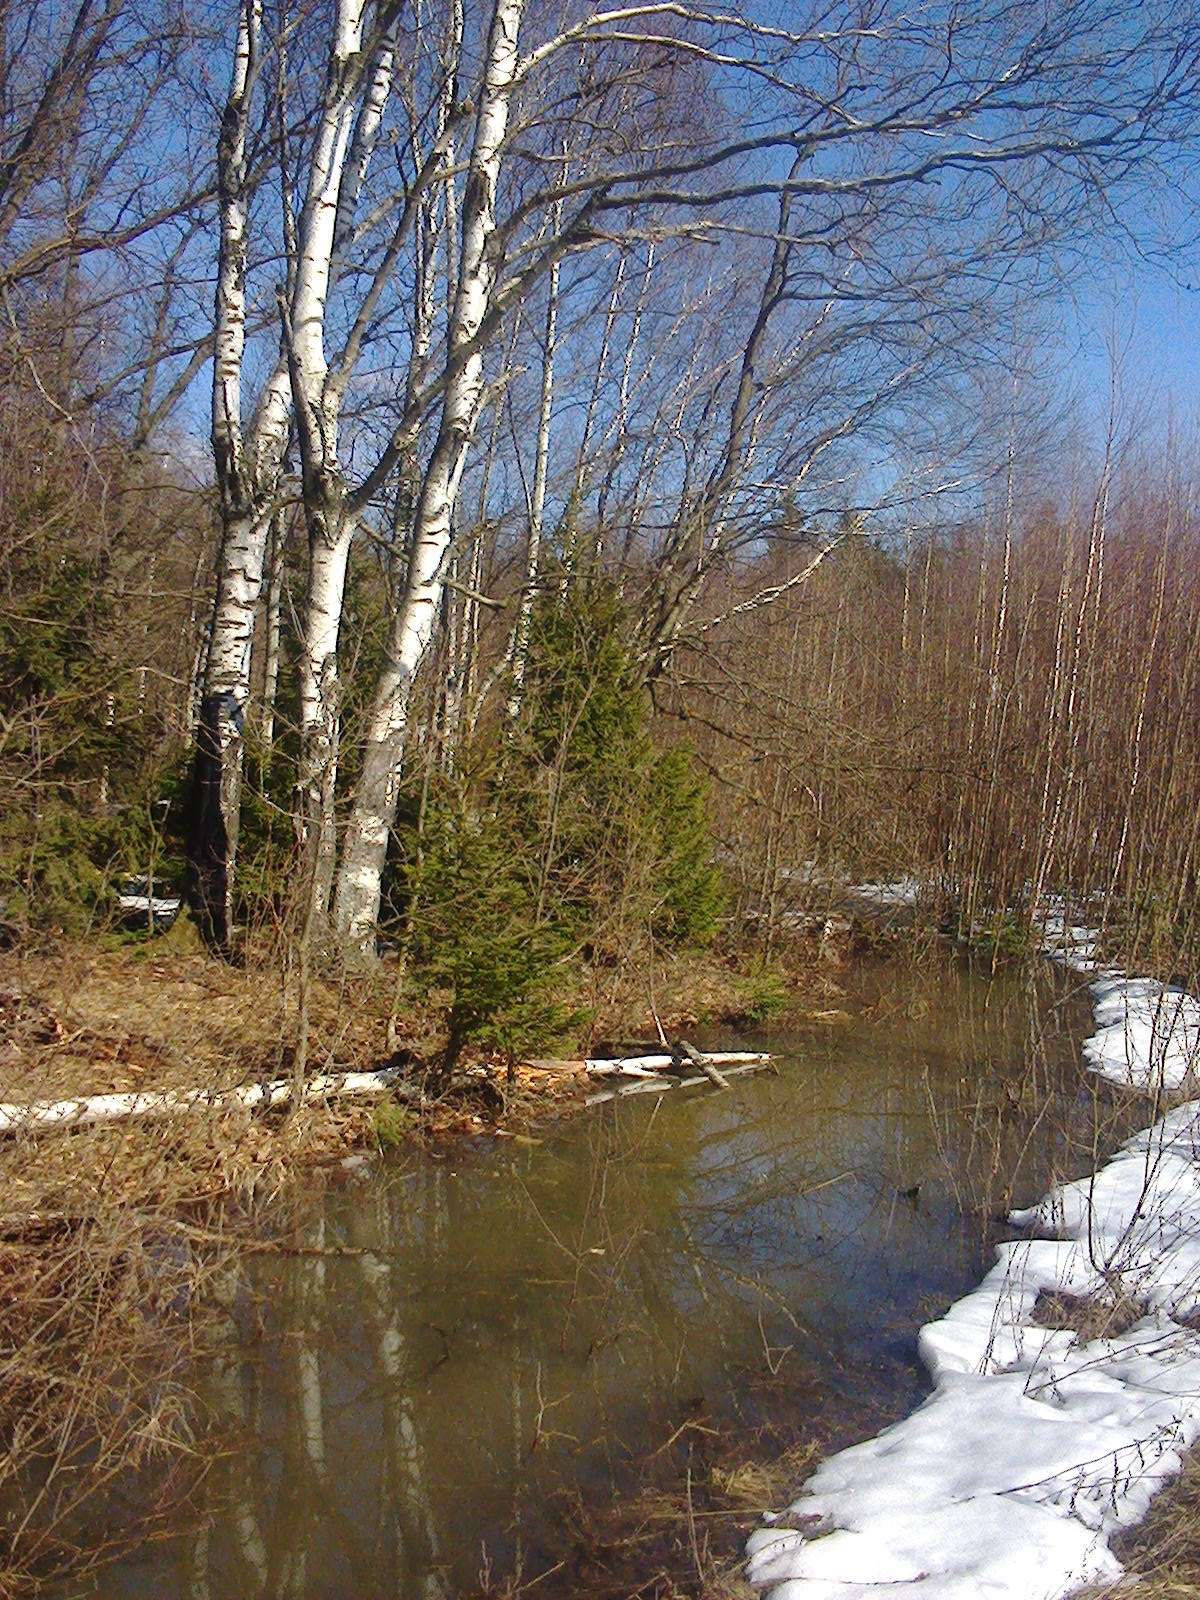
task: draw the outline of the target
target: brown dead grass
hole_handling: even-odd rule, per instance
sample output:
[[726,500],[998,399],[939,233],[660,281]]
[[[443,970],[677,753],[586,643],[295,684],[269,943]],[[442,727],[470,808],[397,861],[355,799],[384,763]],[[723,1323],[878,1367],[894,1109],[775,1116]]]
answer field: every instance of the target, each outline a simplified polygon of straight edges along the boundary
[[1200,1600],[1200,1454],[1188,1459],[1179,1480],[1156,1499],[1144,1523],[1112,1542],[1114,1551],[1126,1569],[1127,1577],[1117,1583],[1081,1591],[1080,1600],[1116,1600],[1119,1595],[1131,1600]]
[[[179,1525],[190,1491],[221,1446],[195,1388],[201,1360],[228,1321],[227,1304],[245,1249],[288,1239],[295,1202],[323,1170],[336,1172],[349,1151],[375,1142],[375,1105],[330,1102],[263,1116],[240,1107],[0,1139],[0,1595],[36,1595],[47,1582],[83,1572],[132,1544]],[[129,946],[109,950],[65,944],[53,950],[0,952],[0,1099],[18,1103],[140,1088],[226,1088],[288,1072],[295,1033],[294,1005],[278,972],[224,966],[193,950]],[[367,974],[346,984],[317,980],[313,1006],[313,1068],[376,1065],[387,1059],[391,992]],[[442,1108],[432,1105],[422,1126],[427,1138],[484,1126],[478,1102],[467,1092]],[[148,1510],[132,1525],[120,1494],[134,1481],[144,1486],[135,1499]],[[418,1009],[407,1020],[415,1045],[427,1020]]]
[[[590,1042],[655,1038],[659,1022],[670,1036],[695,1026],[739,1026],[747,1022],[747,1007],[753,1003],[755,981],[748,974],[749,954],[735,949],[723,952],[656,953],[653,961],[627,968],[604,969],[591,973],[580,1001],[592,1015]],[[849,1020],[842,1004],[846,992],[837,980],[845,961],[821,958],[818,935],[792,943],[772,966],[779,985],[787,991],[786,1017],[833,1026]]]
[[[0,1087],[14,1098],[21,1087],[41,1096],[77,1091],[84,1081],[90,1092],[251,1081],[286,1070],[295,1041],[295,1003],[283,975],[265,966],[231,967],[195,950],[166,950],[130,945],[108,950],[80,944],[63,944],[51,952],[0,952]],[[386,1054],[386,1007],[368,979],[359,977],[354,989],[317,979],[313,1003],[314,1031],[311,1054],[314,1066],[365,1064]]]
[[1077,1343],[1083,1344],[1099,1338],[1116,1338],[1127,1332],[1148,1313],[1146,1301],[1125,1293],[1081,1295],[1064,1290],[1039,1292],[1031,1318],[1034,1324],[1045,1328],[1075,1332]]
[[563,1497],[557,1511],[566,1533],[563,1562],[538,1579],[512,1578],[498,1586],[483,1582],[478,1600],[514,1600],[518,1594],[587,1594],[590,1600],[754,1600],[755,1592],[742,1576],[745,1540],[767,1512],[785,1502],[814,1467],[823,1450],[816,1438],[799,1439],[780,1451],[777,1439],[741,1434],[726,1439],[697,1416],[678,1428],[643,1464],[643,1481],[635,1492],[602,1506],[577,1494]]

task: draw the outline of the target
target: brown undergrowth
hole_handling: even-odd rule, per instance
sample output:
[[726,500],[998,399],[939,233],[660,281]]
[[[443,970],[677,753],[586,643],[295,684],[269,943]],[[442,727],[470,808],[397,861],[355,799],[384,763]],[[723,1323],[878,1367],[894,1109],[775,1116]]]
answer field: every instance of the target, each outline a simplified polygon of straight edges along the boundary
[[746,1537],[761,1521],[764,1511],[783,1503],[814,1467],[830,1441],[821,1436],[794,1437],[785,1445],[776,1429],[749,1435],[742,1429],[727,1438],[700,1415],[685,1420],[642,1465],[639,1485],[625,1495],[599,1505],[577,1493],[562,1495],[555,1510],[564,1533],[561,1557],[541,1574],[524,1570],[497,1583],[485,1571],[474,1600],[514,1600],[517,1595],[587,1594],[590,1600],[752,1600],[755,1593],[741,1575]]
[[748,1381],[755,1408],[772,1420],[755,1425],[722,1426],[698,1404],[633,1469],[633,1483],[607,1501],[575,1491],[562,1493],[555,1511],[564,1533],[559,1558],[539,1572],[530,1565],[496,1583],[486,1571],[473,1600],[552,1600],[563,1595],[586,1594],[590,1600],[754,1600],[756,1592],[744,1578],[745,1541],[769,1513],[779,1513],[825,1457],[898,1419],[897,1400],[887,1387],[850,1405],[845,1396],[817,1396],[808,1385],[799,1397],[783,1377],[769,1369]]
[[[196,1386],[202,1360],[221,1333],[246,1247],[267,1237],[286,1240],[302,1174],[313,1183],[374,1137],[372,1107],[332,1103],[264,1117],[239,1107],[0,1140],[0,1595],[26,1597],[65,1575],[76,1575],[157,1533],[177,1530],[191,1492],[223,1445]],[[288,1071],[288,1003],[278,978],[266,969],[226,967],[192,951],[159,947],[110,949],[65,944],[49,950],[4,952],[0,960],[0,1099],[18,1103],[132,1089],[228,1088]],[[386,1005],[352,1004],[338,986],[323,985],[315,1011],[320,1065],[378,1064],[385,1047]]]

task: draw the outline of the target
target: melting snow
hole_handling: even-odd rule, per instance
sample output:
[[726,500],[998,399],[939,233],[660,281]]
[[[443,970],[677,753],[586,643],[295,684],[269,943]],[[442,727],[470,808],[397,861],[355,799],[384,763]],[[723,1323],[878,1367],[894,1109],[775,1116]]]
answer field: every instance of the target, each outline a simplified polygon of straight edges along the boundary
[[[1122,1572],[1106,1538],[1143,1518],[1153,1495],[1179,1472],[1183,1454],[1200,1438],[1200,1102],[1180,1106],[1128,1142],[1095,1176],[1056,1188],[1037,1206],[1012,1216],[1034,1236],[1002,1247],[981,1286],[920,1332],[918,1348],[935,1384],[932,1395],[913,1415],[876,1437],[832,1457],[807,1481],[791,1508],[749,1538],[748,1577],[778,1600],[877,1600],[881,1589],[896,1600],[1048,1600]],[[1098,1029],[1083,1048],[1092,1070],[1150,1092],[1183,1086],[1200,1047],[1200,1004],[1192,996],[1151,981],[1106,974],[1091,986]],[[1079,1298],[1123,1311],[1104,1335],[1034,1322],[1039,1297],[1056,1296],[1063,1322]],[[1061,918],[1057,955],[1083,970],[1096,972],[1094,936]]]
[[1091,1069],[1122,1084],[1151,1092],[1182,1089],[1200,1048],[1200,1003],[1191,995],[1149,979],[1127,979],[1116,976],[1096,980],[1091,987],[1098,1031],[1084,1043],[1083,1053]]
[[921,883],[915,876],[908,876],[894,882],[872,882],[850,885],[846,892],[880,907],[903,907],[916,905],[921,892]]

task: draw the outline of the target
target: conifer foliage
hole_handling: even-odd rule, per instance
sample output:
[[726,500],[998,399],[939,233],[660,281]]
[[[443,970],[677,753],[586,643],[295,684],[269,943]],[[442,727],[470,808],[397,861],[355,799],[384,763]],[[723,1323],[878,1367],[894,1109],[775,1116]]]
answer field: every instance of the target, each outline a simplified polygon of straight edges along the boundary
[[712,863],[705,788],[685,748],[656,752],[648,732],[648,702],[625,639],[625,619],[617,591],[606,584],[564,584],[560,592],[545,594],[533,611],[528,662],[519,703],[510,702],[510,723],[480,766],[428,784],[423,816],[406,832],[402,926],[419,970],[451,989],[449,1064],[469,1039],[513,1053],[567,1025],[563,995],[582,963],[613,965],[655,944],[676,946],[710,939],[723,903],[722,877]]

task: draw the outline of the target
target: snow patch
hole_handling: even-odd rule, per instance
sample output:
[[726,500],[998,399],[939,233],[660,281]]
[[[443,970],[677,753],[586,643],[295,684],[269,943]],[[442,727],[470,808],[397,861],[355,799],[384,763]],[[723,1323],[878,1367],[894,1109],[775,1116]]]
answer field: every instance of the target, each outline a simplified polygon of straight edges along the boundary
[[916,877],[910,875],[893,882],[872,882],[848,885],[847,892],[863,900],[880,907],[910,907],[916,905],[922,890],[922,885]]
[[[919,1410],[880,1435],[828,1459],[804,1485],[790,1509],[748,1540],[747,1577],[778,1600],[850,1600],[886,1592],[896,1600],[965,1600],[985,1594],[999,1600],[1054,1600],[1087,1583],[1116,1578],[1122,1570],[1106,1544],[1109,1534],[1142,1520],[1155,1493],[1179,1473],[1184,1455],[1200,1438],[1200,1102],[1179,1106],[1131,1140],[1096,1175],[1057,1187],[1037,1205],[1011,1217],[1034,1236],[1003,1245],[982,1284],[919,1333],[919,1349],[935,1388]],[[1091,1070],[1148,1093],[1188,1085],[1200,1046],[1200,1001],[1151,980],[1106,973],[1091,985],[1098,1029],[1083,1048]],[[1097,972],[1095,932],[1076,926],[1060,911],[1049,927],[1050,954],[1081,971]]]
[[1189,1081],[1200,1050],[1200,1004],[1192,995],[1150,979],[1129,979],[1114,975],[1097,980],[1091,986],[1098,1031],[1084,1043],[1083,1054],[1092,1070],[1111,1080],[1143,1091],[1181,1090]]

